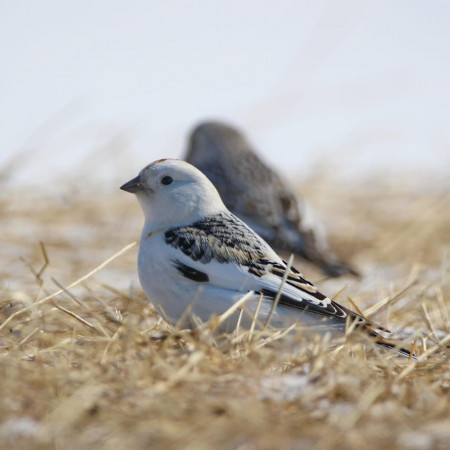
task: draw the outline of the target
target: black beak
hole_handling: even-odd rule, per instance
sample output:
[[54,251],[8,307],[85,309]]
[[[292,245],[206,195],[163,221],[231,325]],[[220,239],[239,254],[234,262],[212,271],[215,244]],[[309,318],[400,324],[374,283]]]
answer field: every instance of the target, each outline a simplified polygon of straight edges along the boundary
[[143,183],[142,183],[139,175],[135,178],[134,178],[121,186],[120,189],[130,193],[136,193],[144,189]]

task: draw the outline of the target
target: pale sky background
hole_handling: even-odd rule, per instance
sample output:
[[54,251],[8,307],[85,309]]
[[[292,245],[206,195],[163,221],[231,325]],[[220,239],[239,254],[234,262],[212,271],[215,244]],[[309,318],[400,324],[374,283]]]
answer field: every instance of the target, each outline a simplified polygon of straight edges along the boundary
[[182,157],[187,134],[196,122],[212,118],[225,120],[244,129],[264,158],[291,178],[305,177],[316,164],[327,160],[336,173],[352,177],[414,170],[420,183],[434,173],[450,173],[450,1],[384,0],[380,1],[230,0],[226,2],[181,0],[147,1],[96,0],[69,2],[58,1],[0,0],[0,180],[13,184],[44,186],[59,178],[87,184],[96,180],[107,185],[125,182],[147,163],[162,157]]

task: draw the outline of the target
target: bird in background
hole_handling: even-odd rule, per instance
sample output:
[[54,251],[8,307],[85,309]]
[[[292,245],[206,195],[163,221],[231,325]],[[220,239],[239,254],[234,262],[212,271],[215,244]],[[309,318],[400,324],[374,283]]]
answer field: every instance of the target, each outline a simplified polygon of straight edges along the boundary
[[314,217],[308,205],[294,195],[293,191],[277,172],[271,168],[260,158],[244,135],[235,128],[220,122],[206,122],[195,127],[190,136],[185,160],[196,167],[206,175],[217,189],[226,207],[247,224],[279,252],[293,253],[315,264],[331,277],[336,277],[349,274],[359,276],[357,270],[337,258],[329,249],[323,227]]
[[[316,333],[321,332],[344,333],[349,322],[356,322],[355,326],[373,338],[377,344],[387,348],[396,346],[382,338],[375,330],[374,326],[360,315],[340,305],[323,294],[294,267],[289,267],[259,235],[226,208],[217,190],[205,175],[189,163],[174,159],[163,159],[154,162],[142,169],[137,177],[124,184],[121,189],[136,195],[146,218],[141,236],[138,259],[138,270],[140,282],[149,300],[157,307],[161,307],[170,322],[189,326],[189,318],[196,316],[203,321],[209,321],[213,315],[221,315],[247,294],[245,309],[251,313],[244,317],[237,312],[233,313],[222,326],[223,331],[233,331],[239,320],[240,326],[249,328],[255,319],[262,323],[270,320],[270,325],[275,327],[288,326],[295,323]],[[400,353],[409,355],[408,350],[400,349]],[[280,290],[279,301],[274,303]]]

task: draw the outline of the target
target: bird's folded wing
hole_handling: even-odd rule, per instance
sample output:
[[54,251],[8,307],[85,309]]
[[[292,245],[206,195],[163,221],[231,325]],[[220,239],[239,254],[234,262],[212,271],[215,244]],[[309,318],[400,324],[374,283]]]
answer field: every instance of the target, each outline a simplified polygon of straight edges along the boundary
[[[172,264],[177,268],[180,275],[200,284],[204,284],[244,293],[250,290],[263,293],[267,299],[274,300],[280,288],[283,276],[287,268],[282,261],[275,262],[264,259],[253,265],[244,265],[234,261],[227,262],[217,261],[214,257],[207,263],[203,263],[199,260],[195,261],[190,257],[178,249],[170,248]],[[293,267],[289,273],[281,293],[279,304],[290,308],[305,310],[311,313],[332,317],[345,322],[349,316],[353,319],[364,320],[356,314],[339,305],[322,294],[310,283],[302,277]]]

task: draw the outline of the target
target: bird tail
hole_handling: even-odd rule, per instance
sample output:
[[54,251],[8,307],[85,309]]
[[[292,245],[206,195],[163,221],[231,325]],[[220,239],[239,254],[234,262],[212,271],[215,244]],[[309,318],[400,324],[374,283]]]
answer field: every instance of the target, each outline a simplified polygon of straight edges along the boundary
[[292,251],[296,254],[313,263],[320,267],[325,274],[331,277],[339,277],[345,275],[352,275],[359,278],[362,275],[357,270],[348,263],[337,258],[329,248],[324,239],[316,235],[315,231],[310,229],[296,229],[295,233],[288,233],[289,237],[286,233],[283,237],[284,244],[288,243],[290,246],[287,250]]
[[400,355],[412,359],[417,360],[418,356],[416,354],[414,350],[414,346],[411,348],[405,348],[405,346],[401,346],[394,342],[384,338],[379,334],[371,328],[367,327],[367,331],[369,331],[369,335],[373,338],[374,341],[378,346],[388,350],[392,350],[396,351]]
[[365,334],[378,346],[385,349],[395,351],[401,356],[416,360],[418,357],[415,352],[415,347],[414,343],[409,349],[408,346],[402,346],[397,343],[382,336],[376,330],[390,333],[389,330],[367,319],[362,315],[354,313],[347,309],[341,306],[349,315],[349,320],[347,323],[347,332],[355,329]]
[[331,277],[337,277],[345,275],[352,275],[359,278],[361,277],[361,274],[353,267],[349,264],[345,262],[341,261],[337,259],[327,260],[318,263],[325,274]]

